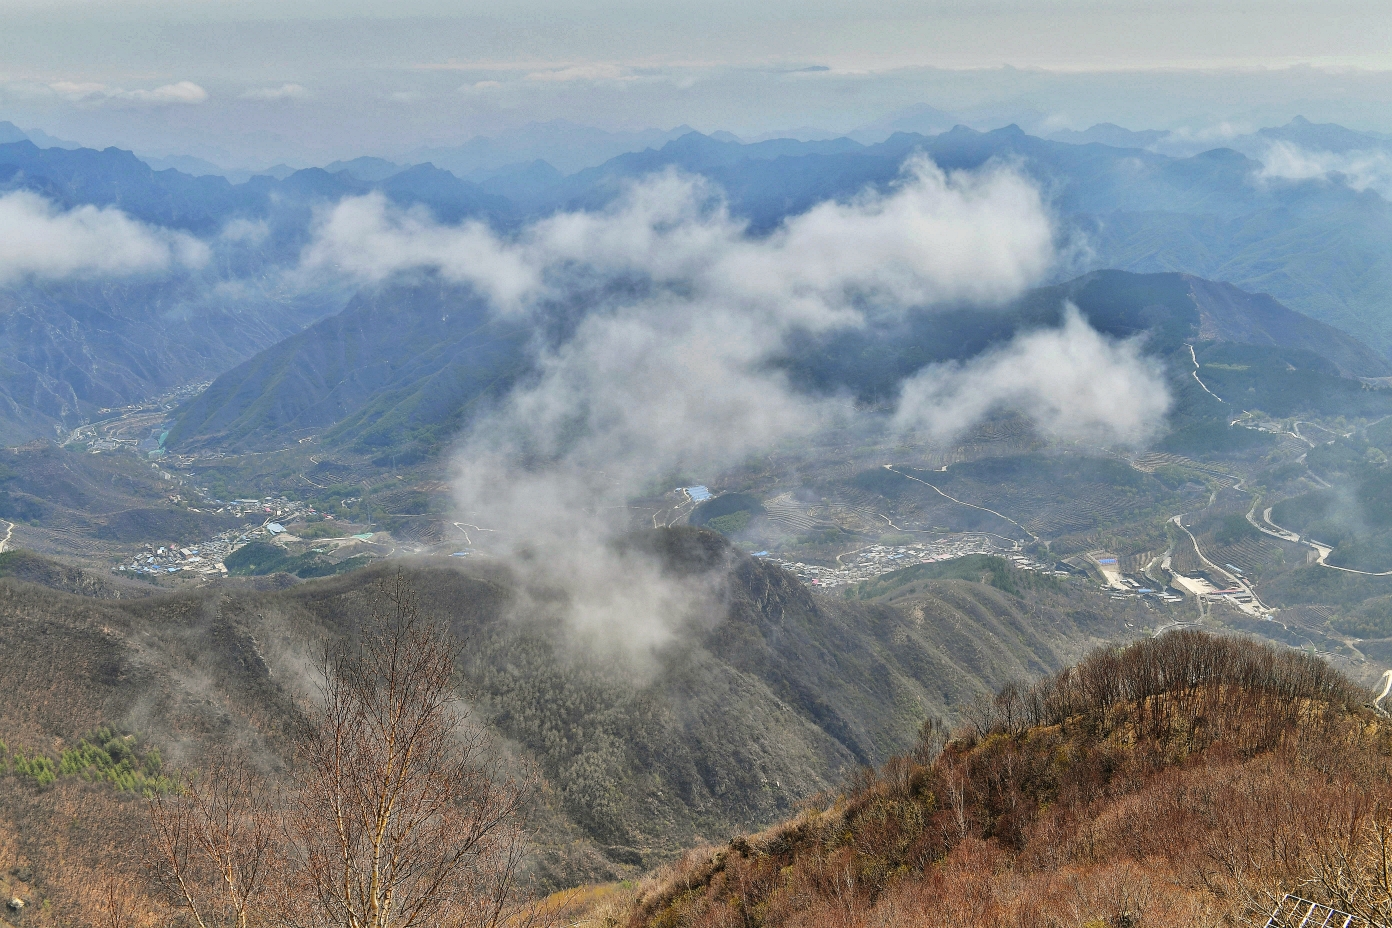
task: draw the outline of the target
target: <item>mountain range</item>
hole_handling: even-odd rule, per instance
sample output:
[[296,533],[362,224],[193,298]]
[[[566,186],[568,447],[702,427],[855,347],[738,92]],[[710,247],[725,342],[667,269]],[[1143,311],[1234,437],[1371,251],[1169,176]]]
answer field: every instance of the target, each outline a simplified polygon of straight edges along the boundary
[[[262,352],[223,375],[177,411],[168,444],[175,449],[264,449],[283,444],[287,436],[321,435],[321,446],[377,455],[390,446],[402,461],[418,460],[466,423],[473,409],[531,370],[533,341],[527,329],[492,314],[487,305],[465,289],[427,282],[397,284],[359,294],[343,311]],[[1077,303],[1094,328],[1120,338],[1148,332],[1147,351],[1167,358],[1188,342],[1221,342],[1307,351],[1328,362],[1337,378],[1383,377],[1392,372],[1388,362],[1351,336],[1288,309],[1270,297],[1178,273],[1142,275],[1107,270],[1060,285],[1036,290],[997,310],[925,310],[903,319],[798,342],[782,362],[807,389],[834,392],[846,388],[870,404],[892,400],[902,380],[926,365],[969,358],[1025,329],[1059,325],[1065,300]]]
[[[1366,683],[1392,661],[1392,209],[1378,187],[1337,170],[1282,178],[1259,156],[1278,143],[1336,155],[1377,150],[1378,138],[1302,121],[1182,155],[1170,135],[1104,126],[1042,140],[1012,126],[981,133],[920,107],[852,138],[740,140],[724,133],[605,133],[552,123],[528,139],[438,147],[398,161],[370,156],[239,179],[153,165],[130,152],[49,146],[0,123],[0,196],[35,194],[87,221],[106,208],[206,247],[206,263],[126,276],[11,274],[0,291],[0,530],[0,892],[44,901],[23,917],[43,926],[91,921],[98,881],[129,876],[134,907],[149,908],[127,848],[145,825],[143,798],[220,757],[244,757],[273,782],[284,773],[326,643],[353,642],[397,576],[459,640],[459,688],[502,769],[537,783],[526,876],[530,890],[634,879],[652,866],[678,862],[653,882],[609,886],[635,924],[819,924],[873,909],[886,925],[974,885],[1000,922],[1024,885],[1043,909],[1070,893],[1121,887],[1107,925],[1140,925],[1129,887],[1153,879],[1152,899],[1213,902],[1213,873],[1185,867],[1259,835],[1259,797],[1277,796],[1290,836],[1318,817],[1291,784],[1315,783],[1323,800],[1360,796],[1386,764],[1388,733],[1357,686],[1302,650],[1314,650]],[[999,166],[1022,172],[1042,191],[1060,264],[1002,303],[935,300],[838,329],[782,329],[747,395],[770,384],[866,415],[705,463],[677,448],[681,473],[610,467],[601,447],[582,469],[616,485],[518,482],[532,513],[469,514],[447,453],[478,413],[544,376],[590,311],[588,290],[513,315],[444,272],[409,270],[366,283],[320,279],[304,256],[332,206],[376,193],[418,229],[471,222],[524,249],[537,220],[569,210],[607,211],[634,181],[668,170],[703,176],[720,190],[741,243],[776,241],[781,224],[823,202],[894,190],[916,156],[951,172]],[[1003,400],[942,441],[882,428],[908,378],[933,367],[957,373],[1034,333],[1070,327],[1074,309],[1144,384],[1143,403],[1104,390],[1090,401],[1148,418],[1132,445],[1079,438]],[[538,536],[569,518],[584,525],[574,544],[633,557],[662,589],[698,584],[709,596],[650,599],[577,626],[592,567]],[[557,433],[643,408],[631,381],[603,370],[620,402],[561,412]],[[521,442],[508,474],[548,476],[547,442]],[[714,324],[692,354],[743,335]],[[639,273],[604,285],[647,295]],[[1229,636],[1221,642],[1177,628],[1198,623]],[[1071,361],[1044,355],[1041,383]],[[1067,404],[1093,385],[1064,380]],[[551,415],[544,396],[517,417]],[[705,403],[698,374],[684,392]]]
[[[1392,207],[1373,189],[1357,189],[1338,177],[1266,177],[1261,163],[1226,147],[1183,158],[1119,145],[1133,140],[1104,132],[1081,144],[1043,140],[1011,127],[984,133],[959,127],[933,137],[901,132],[870,146],[847,138],[806,142],[778,139],[748,144],[693,132],[567,175],[541,160],[505,166],[474,182],[427,163],[405,167],[376,158],[233,183],[224,178],[153,169],[129,152],[38,147],[26,139],[0,144],[0,192],[28,189],[62,207],[114,207],[150,225],[187,231],[213,243],[214,262],[199,272],[117,286],[18,280],[0,288],[10,334],[0,352],[0,395],[9,397],[0,413],[10,440],[47,436],[75,426],[101,408],[153,399],[176,382],[208,380],[345,307],[351,292],[299,293],[288,278],[309,238],[316,213],[344,197],[379,191],[401,207],[425,207],[441,221],[483,218],[503,233],[558,210],[603,208],[633,179],[671,167],[711,178],[725,193],[731,209],[758,234],[821,201],[895,184],[905,158],[921,152],[949,171],[993,163],[1017,164],[1046,191],[1076,258],[1063,272],[1106,267],[1142,273],[1180,272],[1266,294],[1304,315],[1353,334],[1380,355],[1392,350],[1392,326],[1385,299],[1392,286]],[[1379,140],[1338,128],[1298,122],[1266,133],[1272,138],[1339,151]],[[66,386],[47,383],[25,357],[63,357]],[[87,304],[111,337],[92,338],[70,318],[78,305]],[[232,222],[255,233],[233,241],[224,234]]]

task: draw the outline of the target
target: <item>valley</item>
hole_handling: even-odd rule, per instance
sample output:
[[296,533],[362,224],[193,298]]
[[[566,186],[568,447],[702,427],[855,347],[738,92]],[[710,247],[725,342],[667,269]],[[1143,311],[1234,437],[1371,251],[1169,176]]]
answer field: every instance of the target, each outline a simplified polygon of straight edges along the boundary
[[[1212,604],[1258,619],[1302,603],[1279,589],[1309,569],[1341,570],[1373,578],[1383,573],[1328,562],[1334,549],[1270,522],[1272,495],[1332,485],[1308,459],[1377,431],[1381,419],[1345,419],[1323,428],[1316,418],[1279,418],[1228,405],[1191,369],[1199,424],[1252,435],[1253,451],[1225,451],[1204,461],[1166,450],[1110,456],[1106,450],[1043,453],[1040,435],[1010,416],[987,422],[954,446],[891,464],[879,463],[897,451],[850,433],[758,468],[705,477],[713,499],[698,501],[680,488],[660,497],[630,497],[631,525],[711,524],[749,551],[771,558],[817,589],[832,593],[918,563],[983,554],[1002,555],[1029,569],[1085,576],[1117,598],[1144,600],[1179,617],[1210,610]],[[237,529],[211,527],[203,536],[155,537],[110,558],[107,569],[154,576],[155,548],[198,550],[198,562],[171,555],[159,568],[170,582],[205,582],[220,575],[222,560],[250,542],[282,551],[247,568],[290,564],[305,577],[402,553],[484,558],[501,556],[516,535],[511,525],[477,525],[452,513],[443,471],[428,461],[395,466],[354,453],[320,433],[272,451],[182,451],[158,445],[176,414],[168,402],[126,411],[77,434],[64,455],[86,450],[87,461],[122,453],[149,456],[164,499],[188,518],[239,519]],[[1228,381],[1261,367],[1202,363],[1193,342],[1180,342],[1187,366]],[[90,541],[66,547],[53,535],[27,543],[55,554],[90,558]],[[267,532],[266,523],[286,524],[299,518],[324,540]],[[1254,530],[1245,534],[1229,524],[1235,513]],[[1203,440],[1232,446],[1233,441],[1215,432]],[[1357,650],[1354,639],[1345,638],[1345,657]],[[144,450],[126,434],[155,447]]]
[[[1060,665],[1098,641],[1115,638],[1140,614],[1118,609],[1102,594],[1032,584],[1029,574],[1002,563],[996,579],[1016,592],[977,580],[932,580],[894,589],[891,606],[814,596],[793,577],[763,560],[734,555],[718,534],[666,528],[640,540],[674,570],[691,571],[732,564],[725,615],[714,627],[681,631],[676,647],[632,661],[582,645],[563,648],[556,606],[525,594],[502,564],[421,559],[402,561],[426,611],[448,619],[467,647],[463,667],[479,718],[525,762],[539,764],[550,782],[539,827],[535,878],[554,886],[623,875],[750,821],[766,821],[838,782],[859,764],[873,763],[910,744],[925,712],[953,713],[988,686]],[[347,634],[364,616],[376,584],[394,568],[378,564],[334,578],[256,590],[232,578],[211,586],[133,591],[109,574],[76,571],[23,552],[7,552],[0,560],[0,607],[6,640],[27,659],[7,665],[5,688],[32,694],[23,706],[8,704],[3,709],[9,749],[42,750],[54,738],[74,744],[89,717],[126,725],[138,713],[143,737],[161,745],[167,764],[194,765],[221,740],[277,751],[297,684],[294,669],[320,636]],[[121,807],[121,794],[97,792],[93,815]],[[0,827],[12,828],[21,810],[0,797]],[[40,828],[22,840],[36,860],[48,830]],[[50,870],[55,886],[72,871]],[[577,735],[556,739],[557,727]]]
[[[755,141],[675,130],[566,174],[539,161],[469,175],[371,157],[237,178],[156,169],[129,153],[0,141],[0,201],[40,222],[106,223],[146,246],[136,271],[0,274],[0,725],[0,896],[33,901],[12,925],[153,928],[171,887],[152,884],[131,844],[149,839],[149,800],[184,803],[235,764],[277,803],[320,762],[304,744],[336,680],[372,696],[382,679],[350,676],[384,622],[425,619],[424,649],[450,650],[439,712],[490,764],[476,782],[516,787],[529,804],[513,827],[520,894],[548,898],[576,926],[871,924],[974,887],[983,902],[947,925],[1047,910],[1067,887],[1090,887],[1075,928],[1140,926],[1096,886],[1150,886],[1154,924],[1198,925],[1256,884],[1192,872],[1178,852],[1223,854],[1212,829],[1175,811],[1187,788],[1221,811],[1225,770],[1240,776],[1252,804],[1300,776],[1353,804],[1383,795],[1357,772],[1324,775],[1332,761],[1385,772],[1386,716],[1367,690],[1392,670],[1392,337],[1386,309],[1388,202],[1343,175],[1268,177],[1253,133],[1225,148],[1178,153],[1032,135],[1013,126],[888,133],[877,140]],[[1122,834],[1149,802],[1173,844]],[[1299,867],[1286,857],[1261,871],[1287,883]],[[141,915],[99,921],[121,898]],[[1338,230],[1342,261],[1314,247]],[[1320,126],[1290,123],[1290,138],[1316,137]]]

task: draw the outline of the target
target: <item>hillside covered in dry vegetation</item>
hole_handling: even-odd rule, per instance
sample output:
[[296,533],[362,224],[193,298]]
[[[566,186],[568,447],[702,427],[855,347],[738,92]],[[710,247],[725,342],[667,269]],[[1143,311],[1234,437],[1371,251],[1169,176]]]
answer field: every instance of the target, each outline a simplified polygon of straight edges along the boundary
[[[918,579],[866,601],[815,596],[774,565],[736,555],[711,532],[663,531],[647,539],[672,570],[728,569],[725,614],[712,626],[692,629],[638,674],[595,655],[567,654],[538,591],[521,589],[504,569],[420,567],[392,577],[463,646],[450,673],[493,774],[531,784],[526,859],[518,873],[524,893],[560,889],[568,911],[597,899],[586,917],[608,927],[932,925],[1107,926],[1248,924],[1285,892],[1298,891],[1385,925],[1392,906],[1392,724],[1368,706],[1370,694],[1312,655],[1182,629],[1124,647],[1109,645],[1049,675],[1102,636],[1120,634],[1118,616],[1072,604],[1049,582],[1022,578]],[[4,734],[0,758],[0,893],[27,901],[24,924],[163,925],[169,894],[152,877],[150,796],[202,801],[197,784],[236,764],[271,796],[302,780],[306,720],[315,717],[316,654],[351,645],[369,624],[386,572],[374,568],[278,590],[228,586],[201,593],[143,595],[23,553],[2,556],[0,628],[12,659],[0,664]],[[576,883],[632,878],[679,857],[644,881],[566,897]],[[962,720],[951,734],[940,716]]]
[[[877,764],[911,747],[924,716],[957,714],[979,693],[1055,670],[1121,630],[1119,617],[1042,588],[1011,593],[976,579],[934,580],[897,590],[894,602],[859,602],[815,596],[777,565],[740,555],[715,533],[680,528],[643,537],[674,571],[727,570],[722,615],[681,635],[647,665],[636,669],[606,654],[568,648],[546,591],[524,590],[504,568],[423,561],[405,571],[425,614],[446,622],[461,646],[455,681],[510,771],[537,770],[542,781],[531,829],[528,885],[549,889],[637,876],[699,844],[779,821],[862,766]],[[352,639],[371,611],[377,584],[392,572],[378,567],[282,588],[269,577],[174,593],[104,577],[20,551],[0,554],[0,742],[0,890],[30,901],[29,922],[82,920],[92,911],[91,892],[113,873],[139,883],[146,785],[200,770],[234,752],[253,758],[272,780],[286,772],[294,732],[313,693],[315,658],[327,643]]]
[[1028,689],[1007,687],[949,740],[941,724],[927,723],[916,750],[862,774],[845,794],[766,831],[693,853],[595,914],[596,923],[664,928],[707,926],[1140,926],[1261,925],[1283,892],[1295,891],[1383,925],[1392,917],[1392,821],[1392,724],[1364,705],[1369,696],[1316,658],[1232,639],[1181,630],[1122,649],[1107,648]]

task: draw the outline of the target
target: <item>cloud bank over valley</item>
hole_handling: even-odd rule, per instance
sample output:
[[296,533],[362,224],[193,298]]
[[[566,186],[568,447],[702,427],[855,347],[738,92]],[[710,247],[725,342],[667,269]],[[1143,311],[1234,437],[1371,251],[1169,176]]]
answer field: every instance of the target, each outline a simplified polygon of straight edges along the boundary
[[182,268],[199,268],[208,261],[209,247],[189,234],[158,228],[134,220],[118,209],[83,205],[65,211],[35,193],[16,191],[0,196],[0,283],[7,284],[29,277],[45,279],[161,273]]
[[839,426],[915,432],[945,441],[1000,408],[1018,409],[1055,435],[1104,442],[1143,440],[1169,402],[1155,367],[1140,358],[1137,344],[1110,342],[1072,311],[1061,329],[1023,334],[1005,347],[966,364],[923,371],[906,384],[897,416],[857,409],[850,397],[800,391],[774,362],[795,333],[825,334],[943,305],[997,306],[1046,278],[1059,260],[1057,228],[1038,189],[1018,172],[998,166],[947,174],[925,159],[911,159],[892,188],[839,202],[825,201],[759,237],[731,215],[719,191],[700,179],[669,171],[634,184],[605,211],[559,213],[506,237],[478,222],[441,226],[422,211],[396,209],[379,195],[347,199],[326,214],[304,256],[302,273],[350,273],[371,284],[399,274],[430,273],[477,289],[501,315],[543,318],[565,306],[587,307],[567,338],[535,342],[535,374],[471,424],[455,456],[457,508],[470,525],[506,528],[515,560],[538,582],[567,589],[571,629],[644,652],[660,644],[694,616],[707,615],[719,585],[708,578],[673,581],[646,555],[614,542],[631,524],[625,506],[634,493],[682,474],[716,474],[751,457]]

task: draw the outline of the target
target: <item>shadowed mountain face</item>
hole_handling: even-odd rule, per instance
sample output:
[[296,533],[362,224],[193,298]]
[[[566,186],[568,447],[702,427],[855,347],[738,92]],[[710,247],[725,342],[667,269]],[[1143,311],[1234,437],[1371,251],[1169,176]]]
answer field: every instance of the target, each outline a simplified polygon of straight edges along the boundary
[[[6,351],[0,358],[0,436],[11,442],[52,435],[77,424],[99,408],[148,400],[179,384],[212,378],[344,306],[347,295],[279,293],[278,275],[298,262],[318,212],[343,198],[378,191],[397,206],[424,209],[443,222],[480,217],[503,231],[559,210],[604,208],[635,179],[669,169],[704,175],[723,188],[732,211],[758,233],[820,202],[894,185],[906,159],[922,155],[949,171],[1013,164],[1043,188],[1068,235],[1087,245],[1093,265],[1146,273],[1177,271],[1269,293],[1288,307],[1356,335],[1380,354],[1392,349],[1392,329],[1385,296],[1392,291],[1392,209],[1378,193],[1326,178],[1291,180],[1263,176],[1261,162],[1226,148],[1181,159],[1115,144],[1071,144],[1034,138],[1012,126],[984,134],[960,127],[936,136],[901,133],[868,147],[849,139],[808,142],[781,139],[747,145],[691,133],[566,176],[540,161],[516,165],[474,183],[430,164],[346,163],[232,184],[225,178],[154,170],[127,151],[39,148],[25,140],[0,145],[0,194],[19,189],[38,193],[64,209],[87,204],[121,209],[136,220],[188,232],[216,245],[214,262],[200,274],[163,282],[44,285],[20,280],[0,292]],[[258,431],[258,418],[234,409],[210,413],[212,423],[180,426],[189,439],[224,434],[236,442]],[[1342,150],[1359,142],[1330,128],[1293,125],[1269,132],[1270,140]],[[332,415],[319,409],[305,420],[326,428],[360,407],[347,396]],[[392,399],[380,414],[397,430],[397,412],[418,428],[431,414],[404,413]],[[284,407],[290,419],[325,400],[322,389]],[[256,230],[255,241],[222,241],[233,222]],[[473,386],[444,387],[442,395],[469,396]],[[443,363],[426,362],[417,372],[446,369]],[[444,332],[444,344],[459,344],[458,336]],[[953,357],[970,352],[952,345]]]
[[854,332],[844,332],[796,346],[785,362],[801,381],[821,390],[850,389],[867,401],[884,401],[893,397],[901,380],[925,365],[970,357],[1026,329],[1060,325],[1065,301],[1076,305],[1093,328],[1118,339],[1143,336],[1146,353],[1167,358],[1187,344],[1207,341],[1308,351],[1322,358],[1345,378],[1385,375],[1390,369],[1386,361],[1351,336],[1287,309],[1268,296],[1247,293],[1235,287],[1174,273],[1145,275],[1101,270],[1060,285],[1036,289],[998,310],[950,309],[921,313]]
[[[531,340],[519,322],[496,319],[485,304],[467,291],[432,282],[388,287],[358,295],[346,310],[261,353],[216,380],[204,393],[181,408],[169,444],[181,448],[267,447],[309,434],[322,434],[322,441],[371,454],[390,446],[409,458],[427,454],[469,419],[478,404],[499,395],[532,366]],[[782,362],[808,390],[850,390],[868,403],[892,399],[901,380],[928,364],[971,357],[1023,329],[1060,325],[1065,300],[1077,304],[1094,327],[1121,339],[1144,333],[1148,352],[1167,357],[1188,342],[1213,341],[1313,352],[1345,378],[1387,375],[1389,365],[1355,338],[1289,310],[1270,297],[1180,274],[1141,275],[1099,271],[1063,285],[1035,290],[999,310],[941,308],[796,343]]]
[[328,441],[351,443],[368,452],[409,441],[418,456],[456,429],[478,404],[497,394],[525,369],[529,331],[521,322],[496,319],[485,303],[463,289],[427,284],[414,287],[397,287],[361,294],[344,310],[261,353],[221,377],[182,410],[169,442],[185,447],[262,444],[326,432]]
[[1190,296],[1200,312],[1198,338],[1204,341],[1231,342],[1250,345],[1310,350],[1331,362],[1342,376],[1348,378],[1386,376],[1392,370],[1387,361],[1350,335],[1286,308],[1267,294],[1249,294],[1229,284],[1217,283],[1186,275]]
[[204,237],[218,233],[232,219],[268,219],[273,226],[293,229],[302,240],[312,206],[378,188],[400,203],[426,203],[443,218],[457,219],[461,214],[508,213],[508,202],[482,193],[476,185],[424,164],[396,171],[383,178],[363,179],[346,168],[338,174],[315,168],[295,172],[286,177],[257,176],[235,185],[223,177],[209,175],[194,177],[173,169],[155,171],[129,151],[51,148],[41,149],[27,141],[0,144],[0,191],[26,190],[38,193],[66,208],[85,204],[118,208],[135,218],[151,224],[189,231]]
[[[925,715],[952,715],[989,687],[1057,668],[1121,627],[1105,610],[1043,595],[1012,596],[978,582],[946,581],[913,588],[910,608],[813,598],[799,582],[773,565],[738,555],[714,533],[688,529],[644,537],[672,571],[729,570],[726,601],[705,631],[692,631],[636,666],[613,652],[568,646],[558,618],[503,570],[464,571],[423,565],[409,572],[425,612],[448,620],[465,645],[460,664],[478,716],[520,759],[537,765],[548,780],[538,842],[537,875],[555,883],[627,872],[628,866],[668,857],[697,838],[713,839],[787,814],[798,801],[911,744]],[[277,756],[310,678],[306,669],[324,637],[346,634],[365,618],[382,570],[372,569],[275,592],[223,589],[136,598],[20,553],[0,555],[0,624],[10,659],[0,672],[0,717],[11,749],[40,750],[106,723],[138,731],[175,763],[194,763],[207,752],[237,743]],[[12,830],[24,814],[24,798],[11,795],[0,804],[0,830]]]
[[[40,194],[61,210],[87,205],[115,209],[152,226],[189,232],[212,245],[212,260],[198,271],[162,276],[52,280],[24,277],[0,284],[0,443],[17,444],[39,437],[56,438],[108,408],[146,402],[192,382],[208,380],[343,307],[350,294],[337,284],[306,291],[277,277],[295,264],[310,235],[314,211],[344,197],[378,190],[401,206],[425,204],[444,222],[475,215],[505,218],[510,205],[447,173],[422,164],[369,183],[349,173],[330,174],[318,169],[297,172],[281,180],[261,176],[236,186],[217,176],[192,177],[174,170],[155,171],[127,151],[43,149],[26,141],[0,145],[0,195],[19,190]],[[233,222],[252,230],[245,238],[223,236]]]
[[309,299],[279,301],[264,294],[240,294],[230,299],[208,298],[206,281],[185,279],[174,281],[33,283],[0,289],[0,445],[20,444],[36,437],[61,438],[74,427],[101,415],[100,410],[146,402],[195,381],[211,379],[231,361],[252,355],[297,332],[336,302],[331,294]]

